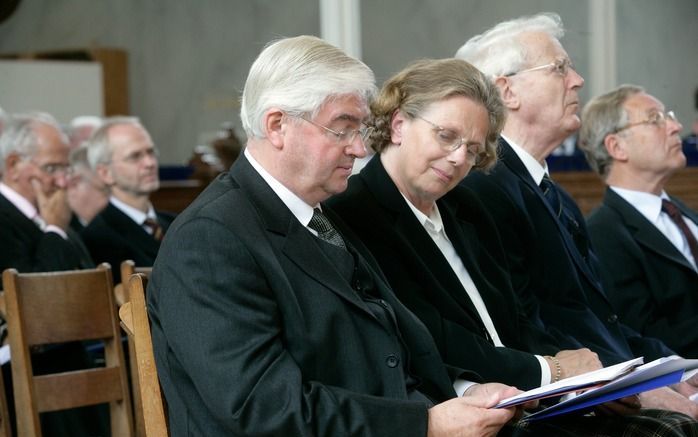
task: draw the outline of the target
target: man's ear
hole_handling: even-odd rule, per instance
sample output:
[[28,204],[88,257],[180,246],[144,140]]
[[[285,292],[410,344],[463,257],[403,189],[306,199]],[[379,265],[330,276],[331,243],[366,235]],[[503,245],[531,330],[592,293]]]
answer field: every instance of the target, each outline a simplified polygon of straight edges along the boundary
[[283,148],[284,142],[284,137],[288,127],[289,119],[288,115],[278,108],[271,108],[266,111],[263,117],[263,124],[265,136],[273,146],[279,149]]
[[520,103],[517,91],[513,85],[511,80],[507,77],[503,76],[499,76],[494,80],[494,84],[499,90],[502,101],[505,107],[510,110],[514,110],[519,108]]
[[7,178],[7,181],[16,181],[19,176],[19,172],[17,171],[17,167],[22,161],[22,156],[15,152],[11,152],[5,159],[4,164],[4,174],[3,178]]
[[604,145],[609,155],[613,160],[618,161],[626,161],[628,157],[626,146],[627,146],[627,142],[622,140],[619,135],[620,134],[613,133],[605,136],[604,140]]
[[109,164],[99,163],[96,167],[95,171],[99,178],[106,186],[110,187],[114,184],[114,180],[111,167]]
[[399,146],[402,142],[402,129],[405,119],[405,115],[398,108],[393,114],[391,118],[391,143]]

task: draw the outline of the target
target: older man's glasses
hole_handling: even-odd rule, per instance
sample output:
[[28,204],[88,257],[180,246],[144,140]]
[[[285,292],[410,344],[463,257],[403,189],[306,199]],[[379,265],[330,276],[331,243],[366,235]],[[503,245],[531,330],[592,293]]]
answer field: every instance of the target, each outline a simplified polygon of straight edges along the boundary
[[636,122],[629,123],[623,126],[619,127],[614,130],[614,133],[618,133],[627,129],[637,126],[647,124],[655,126],[662,126],[669,120],[674,122],[678,122],[676,114],[672,111],[663,112],[659,111],[660,112],[655,112],[649,115],[647,119]]
[[336,131],[302,116],[297,117],[324,130],[335,138],[338,145],[345,145],[352,144],[358,134],[364,143],[368,140],[374,128],[364,125],[357,129],[348,129],[340,131]]
[[72,176],[73,172],[72,168],[69,164],[57,163],[40,164],[35,161],[31,158],[28,160],[37,167],[41,171],[47,175],[54,177],[61,176],[68,177]]
[[420,116],[415,116],[418,118],[432,126],[432,131],[436,140],[443,149],[450,153],[455,151],[466,145],[466,160],[472,165],[477,164],[480,160],[486,156],[479,144],[468,144],[468,139],[459,136],[458,133],[450,129],[445,128],[430,121]]
[[543,70],[547,69],[549,71],[562,76],[566,76],[570,70],[574,69],[574,66],[571,61],[567,58],[562,58],[554,61],[550,63],[506,74],[505,77],[509,77],[520,74],[534,71]]

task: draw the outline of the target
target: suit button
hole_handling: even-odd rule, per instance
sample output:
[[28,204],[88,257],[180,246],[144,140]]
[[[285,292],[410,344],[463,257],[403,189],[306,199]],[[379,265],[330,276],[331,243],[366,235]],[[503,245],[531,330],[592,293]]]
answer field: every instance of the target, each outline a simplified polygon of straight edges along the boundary
[[608,317],[607,321],[612,324],[617,323],[618,319],[618,316],[616,314],[612,314],[612,315]]
[[394,368],[398,366],[399,362],[399,361],[398,357],[393,354],[390,354],[386,359],[386,365],[391,368]]

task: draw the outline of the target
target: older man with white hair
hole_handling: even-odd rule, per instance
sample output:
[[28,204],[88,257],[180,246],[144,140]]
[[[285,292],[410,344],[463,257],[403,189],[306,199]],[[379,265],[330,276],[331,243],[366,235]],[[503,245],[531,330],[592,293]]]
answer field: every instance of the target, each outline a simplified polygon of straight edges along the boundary
[[0,185],[0,271],[12,267],[22,272],[66,270],[89,267],[94,265],[79,236],[69,228],[71,212],[67,199],[66,189],[71,173],[68,157],[68,140],[53,117],[45,113],[29,113],[10,116],[0,139],[2,178]]
[[[659,340],[641,335],[621,322],[602,285],[596,256],[590,243],[582,215],[571,197],[549,177],[546,159],[557,146],[580,128],[579,107],[579,91],[585,83],[560,42],[564,32],[560,17],[550,12],[503,22],[468,40],[455,55],[472,63],[490,77],[498,88],[507,112],[507,119],[500,138],[501,160],[490,173],[473,172],[462,183],[479,193],[498,227],[517,292],[532,318],[539,314],[543,325],[566,348],[587,347],[597,353],[605,366],[640,356],[652,360],[675,353]],[[698,407],[679,393],[665,388],[644,393],[641,397],[644,406],[681,411],[698,418]],[[696,390],[683,384],[687,391]]]
[[477,381],[477,375],[444,366],[429,331],[396,299],[366,248],[323,201],[346,189],[355,159],[365,156],[364,138],[370,132],[363,124],[369,114],[368,103],[375,90],[373,74],[367,66],[316,37],[302,36],[279,40],[266,47],[252,66],[243,92],[241,118],[248,137],[246,150],[228,172],[218,177],[173,223],[157,257],[147,294],[158,373],[168,405],[170,429],[173,436],[272,436],[388,436],[495,435],[516,412],[511,409],[490,409],[498,400],[519,391],[500,384],[472,385],[463,397],[457,397],[453,384],[458,377]]

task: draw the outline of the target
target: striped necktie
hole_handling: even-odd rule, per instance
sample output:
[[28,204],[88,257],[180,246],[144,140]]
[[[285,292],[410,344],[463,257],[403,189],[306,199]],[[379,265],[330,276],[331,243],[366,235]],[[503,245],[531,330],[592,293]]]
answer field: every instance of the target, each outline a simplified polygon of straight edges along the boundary
[[685,238],[687,242],[695,263],[698,264],[698,242],[686,223],[680,210],[674,203],[667,199],[662,199],[662,211],[666,213],[677,226]]
[[157,221],[150,218],[147,218],[144,222],[143,224],[151,229],[153,238],[158,242],[162,240],[163,236],[163,232],[162,228],[157,222]]

